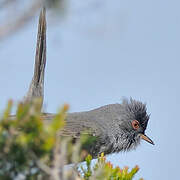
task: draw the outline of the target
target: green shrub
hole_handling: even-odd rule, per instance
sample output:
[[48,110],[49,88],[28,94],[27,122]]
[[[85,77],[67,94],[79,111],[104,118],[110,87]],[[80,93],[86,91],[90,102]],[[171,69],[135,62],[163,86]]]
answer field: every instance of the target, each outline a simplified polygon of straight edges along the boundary
[[[20,176],[25,179],[46,179],[59,180],[57,179],[66,180],[70,179],[73,180],[79,179],[90,180],[94,179],[123,180],[131,180],[137,172],[139,168],[137,166],[129,171],[127,167],[121,169],[118,167],[113,168],[112,164],[106,160],[102,153],[97,162],[92,168],[91,162],[92,158],[89,154],[86,158],[86,166],[81,168],[82,172],[80,174],[77,170],[79,166],[78,162],[84,158],[84,151],[81,151],[81,147],[92,141],[92,137],[81,137],[74,145],[71,137],[61,137],[59,134],[60,130],[64,127],[66,115],[68,109],[68,105],[64,105],[53,119],[48,123],[44,118],[44,116],[41,112],[41,100],[37,99],[29,103],[19,103],[17,107],[16,115],[10,115],[13,107],[13,102],[9,101],[6,109],[0,119],[0,179],[18,179]],[[73,168],[64,168],[68,162],[74,163]]]

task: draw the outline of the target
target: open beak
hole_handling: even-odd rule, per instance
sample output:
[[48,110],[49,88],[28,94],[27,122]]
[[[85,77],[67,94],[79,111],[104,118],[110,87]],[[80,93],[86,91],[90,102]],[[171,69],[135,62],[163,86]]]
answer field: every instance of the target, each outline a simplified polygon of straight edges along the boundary
[[140,138],[152,144],[153,146],[154,144],[154,142],[147,136],[143,134],[142,133],[140,137],[142,137]]

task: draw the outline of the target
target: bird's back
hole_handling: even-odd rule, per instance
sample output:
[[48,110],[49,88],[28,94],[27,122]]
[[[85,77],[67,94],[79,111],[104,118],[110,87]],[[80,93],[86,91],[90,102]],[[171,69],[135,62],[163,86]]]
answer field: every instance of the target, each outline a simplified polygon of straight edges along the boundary
[[111,104],[109,105],[103,106],[99,108],[93,110],[82,112],[69,113],[67,116],[66,120],[66,124],[64,130],[63,129],[64,134],[70,134],[76,137],[77,136],[79,136],[81,132],[86,131],[90,132],[92,135],[101,136],[105,130],[107,135],[107,129],[112,127],[115,124],[111,121],[116,121],[118,117],[120,112],[119,111],[121,105],[119,104]]

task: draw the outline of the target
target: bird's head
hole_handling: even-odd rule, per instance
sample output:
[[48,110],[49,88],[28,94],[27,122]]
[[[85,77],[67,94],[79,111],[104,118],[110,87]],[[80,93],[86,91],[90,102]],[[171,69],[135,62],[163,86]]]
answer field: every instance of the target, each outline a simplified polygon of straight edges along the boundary
[[117,152],[122,150],[126,151],[134,148],[139,144],[141,139],[142,139],[154,145],[153,141],[147,136],[146,137],[145,132],[149,119],[150,116],[147,114],[146,105],[139,101],[134,100],[131,98],[130,100],[124,99],[121,105],[120,111],[120,115],[119,132],[115,135],[114,151]]

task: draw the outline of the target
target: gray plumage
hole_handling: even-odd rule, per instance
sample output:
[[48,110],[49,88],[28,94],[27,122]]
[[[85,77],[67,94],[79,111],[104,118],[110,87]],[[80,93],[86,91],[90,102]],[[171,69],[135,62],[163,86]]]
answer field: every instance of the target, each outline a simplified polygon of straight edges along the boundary
[[35,57],[35,61],[34,74],[28,91],[26,97],[25,95],[24,101],[30,101],[34,98],[41,98],[43,103],[44,93],[44,77],[46,62],[46,13],[45,8],[43,8],[40,14],[39,21],[37,38],[36,53]]
[[[75,138],[79,137],[81,133],[87,132],[92,136],[97,137],[97,140],[87,149],[90,154],[95,157],[102,152],[106,154],[122,151],[127,151],[135,148],[140,142],[141,134],[144,134],[148,123],[149,117],[146,111],[146,105],[139,101],[134,100],[131,98],[130,100],[124,99],[121,104],[110,104],[90,111],[70,113],[67,115],[65,128],[60,133],[60,135],[71,136]],[[137,130],[133,129],[132,124],[133,119],[139,121],[139,129]],[[55,115],[45,115],[45,119],[50,120]]]

